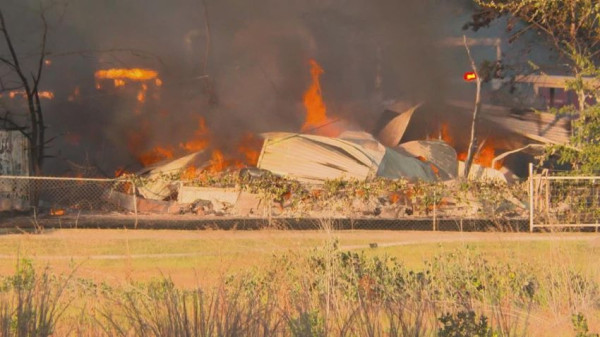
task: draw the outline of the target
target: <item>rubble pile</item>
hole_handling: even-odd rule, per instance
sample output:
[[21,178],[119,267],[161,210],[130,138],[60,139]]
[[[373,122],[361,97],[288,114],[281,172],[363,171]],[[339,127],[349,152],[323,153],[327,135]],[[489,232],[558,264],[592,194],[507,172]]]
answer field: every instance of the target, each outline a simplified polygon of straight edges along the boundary
[[506,157],[518,152],[537,153],[544,146],[532,144],[496,156],[492,140],[480,142],[479,153],[483,155],[473,163],[468,178],[461,177],[464,170],[464,155],[455,150],[451,138],[441,129],[439,138],[403,141],[412,117],[422,104],[391,108],[383,113],[374,132],[354,131],[341,131],[334,136],[318,135],[306,133],[274,132],[261,134],[264,140],[255,167],[231,168],[218,172],[207,170],[210,154],[203,150],[170,161],[151,165],[135,175],[136,197],[116,192],[106,193],[106,199],[128,210],[144,213],[193,214],[198,216],[289,217],[329,218],[334,217],[358,218],[363,217],[395,218],[416,217],[460,218],[525,217],[527,213],[525,192],[510,169],[501,164]]
[[[131,196],[114,192],[107,195],[107,199],[128,210],[142,213],[185,214],[206,217],[232,217],[345,218],[418,218],[434,216],[447,219],[492,217],[505,218],[526,217],[527,205],[521,200],[526,200],[524,187],[519,185],[509,185],[495,181],[460,182],[456,180],[444,182],[409,181],[405,179],[376,178],[372,180],[342,179],[327,180],[318,184],[302,182],[277,176],[268,171],[254,168],[227,172],[209,178],[205,176],[196,180],[188,181],[173,180],[169,190],[175,191],[163,200],[147,199],[138,195],[135,206]],[[156,182],[140,179],[141,191],[145,183],[154,187]]]

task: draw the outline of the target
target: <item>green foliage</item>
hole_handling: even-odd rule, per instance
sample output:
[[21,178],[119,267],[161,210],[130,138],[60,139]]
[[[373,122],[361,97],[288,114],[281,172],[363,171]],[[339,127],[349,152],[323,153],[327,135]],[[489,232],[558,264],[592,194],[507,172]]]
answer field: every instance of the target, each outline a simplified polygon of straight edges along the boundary
[[597,337],[600,335],[595,333],[590,333],[589,330],[586,317],[581,313],[577,313],[577,314],[572,315],[572,321],[574,329],[576,333],[576,337]]
[[474,311],[461,311],[456,314],[447,313],[441,316],[439,319],[443,326],[438,332],[438,337],[488,337],[497,336],[497,334],[493,334],[491,329],[488,325],[488,320],[486,316],[480,315],[478,320]]
[[558,145],[549,147],[543,160],[547,159],[557,155],[559,164],[570,164],[574,171],[581,174],[592,175],[600,174],[600,104],[596,104],[585,108],[580,114],[579,118],[573,122],[574,132],[569,146],[563,145]]
[[[600,104],[589,106],[586,101],[590,98],[600,99],[600,92],[597,83],[600,79],[600,2],[593,0],[473,0],[481,8],[467,26],[477,29],[506,14],[520,20],[524,24],[512,36],[516,38],[529,29],[533,29],[543,36],[553,49],[566,61],[573,79],[565,82],[566,89],[574,91],[577,95],[579,103],[578,108],[568,107],[553,112],[573,116],[577,110],[578,118],[572,123],[573,134],[569,145],[550,147],[542,160],[556,155],[560,164],[570,164],[577,174],[600,174]],[[514,20],[509,20],[509,29],[515,28]]]
[[314,312],[305,312],[301,313],[299,317],[292,319],[288,322],[290,329],[291,335],[295,337],[322,337],[326,336],[324,319],[320,316],[319,312],[312,311]]
[[[562,266],[550,270],[545,262],[539,270],[510,258],[503,262],[491,262],[482,254],[469,247],[441,253],[421,269],[413,270],[406,268],[401,261],[387,256],[370,256],[365,253],[340,250],[334,240],[322,248],[300,254],[290,253],[276,256],[259,268],[227,275],[213,287],[178,288],[168,276],[145,283],[132,283],[114,287],[83,280],[73,283],[67,279],[47,273],[38,273],[28,261],[20,263],[16,274],[0,279],[0,336],[33,336],[66,335],[73,323],[70,316],[53,315],[51,320],[42,320],[45,308],[57,307],[61,313],[70,302],[70,297],[44,296],[67,289],[86,303],[76,321],[86,325],[78,328],[76,335],[143,336],[386,336],[527,336],[531,323],[528,318],[532,308],[539,308],[546,313],[551,302],[559,316],[571,307],[592,308],[600,299],[595,278],[574,271],[564,272]],[[573,325],[578,337],[592,337],[583,314],[573,315]],[[16,304],[19,297],[32,299],[31,305],[25,300],[21,309]]]
[[40,275],[35,269],[31,261],[24,259],[17,264],[16,273],[0,280],[0,335],[8,337],[12,336],[21,337],[29,336],[44,337],[53,335],[57,323],[70,303],[70,299],[64,302],[62,298],[70,283],[71,276],[64,278],[57,277],[51,274],[47,267]]

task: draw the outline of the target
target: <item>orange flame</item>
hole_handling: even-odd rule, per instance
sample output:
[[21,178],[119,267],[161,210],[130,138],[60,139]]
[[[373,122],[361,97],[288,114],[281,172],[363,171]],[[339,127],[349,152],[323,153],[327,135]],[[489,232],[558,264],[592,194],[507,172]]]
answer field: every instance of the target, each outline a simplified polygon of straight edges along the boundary
[[238,152],[245,156],[245,162],[249,165],[256,166],[260,154],[260,150],[262,146],[263,141],[257,138],[253,133],[248,132],[243,135],[238,146]]
[[[492,162],[496,155],[495,145],[493,138],[488,138],[483,145],[483,147],[474,155],[473,160],[474,163],[484,167],[492,168]],[[450,145],[455,146],[454,139],[450,133],[449,128],[447,123],[442,123],[439,131],[439,135],[433,134],[428,137],[437,139],[439,137],[444,141]],[[466,152],[457,153],[457,159],[461,161],[466,161],[468,153]],[[498,169],[502,167],[502,161],[497,161],[494,166],[495,169]]]
[[180,143],[179,147],[186,150],[188,152],[197,152],[202,150],[206,148],[209,144],[210,134],[210,130],[206,126],[206,120],[201,116],[198,120],[198,127],[194,133],[194,139],[184,143]]
[[115,173],[115,177],[119,177],[130,174],[125,168],[121,167],[120,167],[116,169],[114,173]]
[[55,216],[61,216],[65,214],[65,210],[63,209],[51,209],[50,211],[50,215]]
[[303,133],[316,128],[318,128],[318,133],[325,135],[332,136],[339,134],[339,131],[326,124],[332,122],[327,116],[327,109],[322,97],[322,92],[320,84],[320,76],[325,72],[314,59],[310,60],[311,71],[310,69],[312,82],[310,86],[303,96],[303,101],[306,112],[306,119],[301,129]]
[[[27,97],[27,93],[23,90],[13,90],[8,92],[9,98],[13,99],[18,96],[25,98]],[[54,99],[54,93],[51,91],[38,91],[38,94],[39,98],[50,99],[48,100]],[[0,97],[2,96],[0,93]]]
[[139,91],[136,97],[136,98],[139,103],[144,103],[146,98],[146,95],[147,87],[144,83]]
[[54,93],[50,91],[39,91],[38,94],[40,98],[50,99],[50,100],[54,98]]
[[210,172],[220,172],[227,168],[228,166],[223,154],[220,150],[216,149],[212,152],[210,163],[210,165],[206,170]]
[[181,177],[182,180],[192,180],[198,176],[198,173],[196,167],[192,166],[190,166],[186,168],[182,174]]
[[114,69],[101,70],[95,71],[95,77],[98,79],[119,79],[123,80],[126,79],[136,81],[143,81],[155,79],[157,78],[158,74],[156,71],[148,69],[136,68],[126,69],[128,68],[112,68]]
[[125,85],[125,81],[122,79],[115,79],[113,80],[114,82],[114,87],[120,87]]
[[172,159],[174,155],[173,150],[174,149],[158,146],[138,156],[139,161],[142,165],[146,166],[168,159]]
[[[473,158],[473,162],[481,166],[491,168],[493,160],[496,155],[493,139],[488,138],[481,149],[475,154]],[[466,161],[468,154],[467,152],[462,152],[457,155],[457,159],[462,161]],[[502,160],[495,162],[494,169],[500,169],[503,165]]]

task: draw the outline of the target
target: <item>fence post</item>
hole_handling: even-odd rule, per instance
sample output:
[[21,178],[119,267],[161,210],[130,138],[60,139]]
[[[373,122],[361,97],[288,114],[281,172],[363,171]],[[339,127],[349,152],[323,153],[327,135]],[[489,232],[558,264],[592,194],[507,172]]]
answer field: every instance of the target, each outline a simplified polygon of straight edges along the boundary
[[529,163],[529,231],[533,233],[534,219],[534,197],[533,193],[534,193],[533,163]]
[[437,231],[437,223],[436,204],[436,198],[437,194],[435,188],[433,191],[433,200],[432,198],[433,204],[433,231]]
[[132,178],[131,182],[132,186],[133,197],[134,217],[135,215],[134,229],[137,229],[138,224],[138,220],[137,201],[137,188],[134,180]]

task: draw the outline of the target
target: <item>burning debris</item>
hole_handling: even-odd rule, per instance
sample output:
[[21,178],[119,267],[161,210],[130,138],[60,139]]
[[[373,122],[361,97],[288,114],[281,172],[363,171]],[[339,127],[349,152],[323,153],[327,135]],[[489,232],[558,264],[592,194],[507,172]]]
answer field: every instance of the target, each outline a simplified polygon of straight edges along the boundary
[[[252,133],[244,133],[235,151],[224,152],[214,146],[214,134],[204,117],[198,117],[196,130],[192,138],[175,146],[158,146],[139,154],[142,139],[149,136],[145,126],[130,134],[130,151],[139,153],[138,160],[146,167],[135,175],[138,179],[136,210],[144,212],[190,213],[198,215],[242,215],[246,216],[293,215],[319,216],[322,212],[344,216],[355,211],[361,216],[378,216],[393,217],[427,215],[433,207],[450,209],[445,215],[451,216],[456,211],[473,215],[485,208],[485,202],[474,196],[466,196],[462,199],[474,202],[469,206],[461,205],[456,196],[443,192],[451,189],[461,177],[466,156],[459,134],[453,134],[448,123],[441,123],[438,131],[422,139],[412,140],[406,135],[415,128],[414,116],[419,117],[424,104],[395,103],[383,112],[373,132],[352,131],[328,115],[319,80],[323,70],[315,60],[310,60],[311,82],[303,98],[306,117],[300,133],[284,132],[268,132],[257,136]],[[481,142],[468,180],[486,181],[482,184],[504,184],[515,175],[502,164],[504,160],[515,151],[498,155],[496,138],[490,137]],[[159,79],[156,73],[108,71],[97,74],[98,78],[140,82]],[[423,196],[423,185],[434,189],[433,204],[420,209],[418,205],[432,196]],[[107,197],[132,208],[133,202],[123,202],[124,195],[116,193]],[[520,210],[524,209],[523,205],[513,202],[516,198],[509,198],[512,205]],[[530,145],[522,151],[534,151]]]

